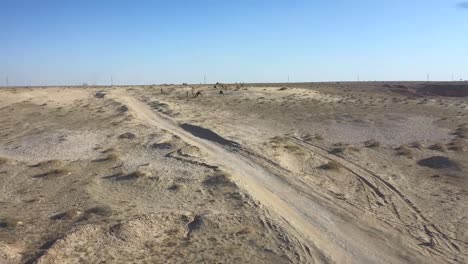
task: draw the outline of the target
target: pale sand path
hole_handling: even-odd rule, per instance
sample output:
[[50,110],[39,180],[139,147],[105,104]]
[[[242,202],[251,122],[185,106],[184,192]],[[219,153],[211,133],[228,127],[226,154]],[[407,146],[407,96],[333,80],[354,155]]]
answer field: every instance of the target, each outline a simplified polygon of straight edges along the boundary
[[[255,198],[268,208],[275,212],[280,221],[287,224],[291,232],[298,234],[304,239],[304,244],[315,247],[333,262],[340,263],[440,263],[440,259],[435,258],[407,244],[403,237],[391,237],[382,230],[370,229],[360,221],[349,216],[345,218],[338,208],[310,195],[304,195],[298,190],[286,183],[273,173],[249,158],[242,155],[234,150],[229,150],[213,142],[199,138],[184,130],[174,121],[153,111],[150,107],[137,99],[128,95],[123,91],[113,91],[109,96],[122,103],[126,104],[135,117],[149,124],[169,131],[188,143],[198,147],[207,154],[207,159],[211,164],[219,166],[231,172],[237,182]],[[312,255],[318,252],[312,251]]]

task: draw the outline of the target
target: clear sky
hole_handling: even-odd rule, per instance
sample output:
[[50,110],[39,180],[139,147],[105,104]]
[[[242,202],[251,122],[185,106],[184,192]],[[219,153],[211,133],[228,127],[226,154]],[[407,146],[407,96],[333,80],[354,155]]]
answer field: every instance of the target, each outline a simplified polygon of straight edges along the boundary
[[431,80],[450,80],[453,72],[455,79],[468,79],[468,3],[455,0],[311,0],[193,0],[139,1],[99,0],[0,0],[0,84],[5,85],[7,75],[10,85],[14,85],[108,84],[112,75],[115,84],[192,83],[202,82],[205,74],[208,82],[286,82],[289,74],[291,81],[335,81],[356,80],[358,75],[363,80],[425,80],[428,73]]

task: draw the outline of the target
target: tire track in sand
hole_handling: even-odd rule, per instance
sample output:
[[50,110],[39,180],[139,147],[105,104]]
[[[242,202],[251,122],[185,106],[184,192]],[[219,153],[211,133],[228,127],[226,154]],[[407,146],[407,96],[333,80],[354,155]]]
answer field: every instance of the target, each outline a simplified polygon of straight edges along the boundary
[[275,174],[248,157],[242,155],[234,149],[228,149],[206,139],[199,138],[181,128],[174,120],[156,113],[146,104],[122,91],[113,91],[110,95],[113,99],[125,104],[136,118],[150,125],[164,129],[176,135],[189,144],[196,146],[206,153],[208,162],[213,165],[219,166],[232,174],[235,181],[253,197],[273,212],[277,219],[287,231],[301,239],[303,244],[311,248],[311,254],[316,262],[357,263],[406,263],[410,262],[419,263],[440,263],[440,259],[431,259],[422,252],[406,247],[400,238],[386,235],[382,231],[362,225],[349,216],[344,216],[338,208],[334,208],[318,199],[303,195],[290,185],[286,184]]
[[339,155],[332,153],[326,149],[296,137],[289,137],[293,142],[326,159],[334,161],[340,164],[340,166],[354,175],[370,189],[375,193],[375,197],[378,197],[385,204],[392,206],[397,217],[401,220],[395,205],[387,196],[389,194],[396,197],[400,200],[399,204],[406,207],[411,212],[414,219],[412,223],[404,223],[402,222],[401,226],[407,227],[411,224],[411,226],[416,226],[418,230],[422,230],[426,236],[426,241],[421,242],[421,245],[427,245],[426,249],[432,254],[454,259],[459,255],[464,255],[466,258],[466,253],[462,252],[461,245],[455,243],[462,242],[450,237],[441,231],[441,229],[431,222],[415,204],[402,192],[398,188],[387,181],[376,173],[354,162],[348,160]]

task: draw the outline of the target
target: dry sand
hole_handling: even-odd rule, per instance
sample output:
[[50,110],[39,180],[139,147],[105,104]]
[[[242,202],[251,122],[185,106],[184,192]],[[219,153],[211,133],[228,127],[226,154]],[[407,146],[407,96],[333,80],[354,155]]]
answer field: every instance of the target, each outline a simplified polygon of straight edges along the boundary
[[194,91],[202,91],[202,96],[193,98],[191,86],[152,86],[69,88],[4,88],[0,92],[0,263],[334,263],[466,263],[468,259],[468,186],[467,173],[468,102],[466,97],[444,97],[433,94],[435,88],[416,83],[325,83],[321,84],[257,85],[229,85],[222,96],[213,86],[194,86]]

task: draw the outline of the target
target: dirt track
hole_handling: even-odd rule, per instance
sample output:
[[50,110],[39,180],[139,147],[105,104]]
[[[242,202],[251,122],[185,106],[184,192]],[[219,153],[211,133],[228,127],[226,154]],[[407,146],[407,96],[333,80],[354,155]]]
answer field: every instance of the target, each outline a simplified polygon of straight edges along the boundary
[[309,250],[312,256],[322,255],[337,263],[391,263],[414,262],[425,263],[442,261],[438,257],[449,257],[458,254],[446,237],[425,219],[417,208],[393,186],[384,181],[373,173],[338,157],[333,157],[321,149],[298,141],[301,145],[326,158],[335,160],[358,177],[360,181],[364,183],[377,201],[386,204],[390,203],[385,194],[389,192],[398,197],[400,203],[407,207],[414,214],[414,221],[412,225],[425,230],[429,244],[437,243],[438,247],[434,250],[425,252],[417,248],[415,240],[406,234],[392,235],[383,227],[377,225],[369,226],[365,218],[360,219],[347,214],[331,204],[312,195],[303,195],[308,191],[297,189],[296,184],[286,182],[268,168],[257,163],[252,159],[240,148],[226,148],[209,140],[199,138],[184,130],[173,120],[154,112],[151,108],[137,99],[117,91],[112,93],[112,98],[124,104],[141,120],[157,127],[164,129],[178,136],[184,141],[199,148],[208,154],[208,160],[210,164],[222,167],[235,175],[236,179],[251,195],[276,213],[280,220],[289,226],[295,234],[299,234],[304,240],[304,245],[314,245]]

